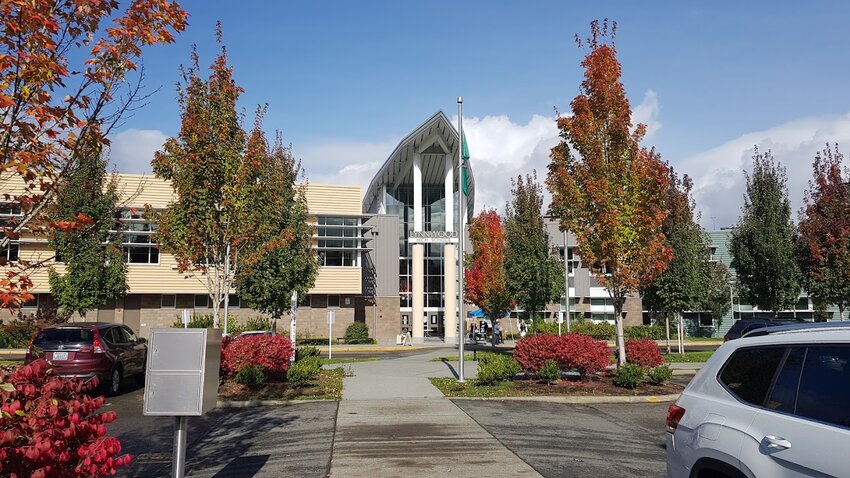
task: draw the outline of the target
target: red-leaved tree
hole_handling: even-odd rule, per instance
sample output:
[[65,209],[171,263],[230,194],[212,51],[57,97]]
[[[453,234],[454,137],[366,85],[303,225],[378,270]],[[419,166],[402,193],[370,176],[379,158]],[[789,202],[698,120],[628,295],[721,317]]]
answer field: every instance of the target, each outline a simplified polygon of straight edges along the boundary
[[844,320],[844,311],[850,303],[850,187],[847,177],[842,175],[843,155],[838,151],[837,145],[833,148],[827,147],[816,155],[813,164],[813,178],[810,182],[804,198],[805,203],[800,212],[799,231],[795,247],[795,255],[802,274],[802,280],[805,287],[815,300],[825,304],[835,304],[839,310],[840,319]]
[[127,454],[119,456],[122,447],[117,439],[106,436],[106,424],[111,423],[117,416],[115,412],[95,413],[104,403],[104,397],[92,398],[84,392],[96,384],[54,375],[50,366],[43,358],[7,373],[0,372],[0,398],[2,405],[0,424],[0,476],[63,477],[97,477],[113,475],[118,467],[128,464],[132,458]]
[[572,115],[558,117],[557,123],[562,141],[552,149],[547,185],[552,194],[551,215],[559,219],[561,230],[569,230],[576,236],[582,262],[587,265],[599,283],[607,289],[614,303],[619,363],[624,365],[626,358],[623,337],[623,306],[627,296],[652,283],[666,268],[671,256],[671,251],[665,240],[662,224],[668,212],[665,206],[665,197],[670,181],[667,168],[655,151],[639,145],[646,132],[645,124],[632,127],[632,112],[621,80],[621,69],[613,43],[616,24],[609,26],[607,20],[601,25],[595,21],[591,23],[591,36],[585,43],[577,38],[579,46],[588,45],[590,51],[582,62],[585,72],[580,94],[571,102]]
[[[186,26],[187,13],[175,2],[167,0],[135,0],[119,15],[117,0],[6,0],[0,3],[0,147],[0,186],[6,194],[2,199],[16,203],[20,208],[23,216],[3,226],[0,249],[5,248],[25,230],[47,233],[55,229],[69,230],[87,225],[89,218],[79,217],[74,221],[51,221],[44,211],[80,157],[97,157],[108,144],[108,135],[124,114],[140,97],[140,84],[129,85],[130,73],[136,69],[144,46],[171,43],[175,32],[181,32]],[[0,279],[0,306],[14,307],[31,298],[27,291],[32,285],[26,270],[39,266],[21,261]],[[128,90],[119,96],[123,87]]]
[[[469,227],[469,235],[473,251],[466,259],[472,264],[465,270],[464,279],[464,291],[466,299],[476,305],[494,323],[515,306],[506,286],[504,265],[505,249],[504,231],[500,216],[495,210],[486,210],[475,217]],[[495,332],[492,340],[495,342]]]

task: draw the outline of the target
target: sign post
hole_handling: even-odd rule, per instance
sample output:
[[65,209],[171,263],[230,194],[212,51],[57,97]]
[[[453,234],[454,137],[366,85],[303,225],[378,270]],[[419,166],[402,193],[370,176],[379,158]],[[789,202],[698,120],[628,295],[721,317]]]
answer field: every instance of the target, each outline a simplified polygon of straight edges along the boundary
[[335,319],[333,310],[328,310],[327,314],[327,318],[329,329],[329,338],[328,359],[332,359],[332,327],[334,323]]
[[564,312],[559,311],[557,314],[557,319],[556,319],[558,326],[558,335],[561,336],[561,327],[564,321]]
[[[296,324],[297,302],[297,291],[293,291],[291,295],[291,305],[290,314],[291,318],[290,329],[290,340],[294,347],[296,343]],[[295,354],[293,353],[290,359],[291,364],[295,362]]]

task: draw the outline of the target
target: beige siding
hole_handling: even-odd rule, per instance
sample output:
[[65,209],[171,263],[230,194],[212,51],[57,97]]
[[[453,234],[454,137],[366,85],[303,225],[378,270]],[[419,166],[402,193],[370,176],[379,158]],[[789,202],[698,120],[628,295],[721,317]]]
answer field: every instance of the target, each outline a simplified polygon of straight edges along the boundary
[[360,186],[337,185],[317,184],[309,183],[305,194],[307,201],[310,214],[315,215],[359,215],[362,211],[362,198]]
[[344,293],[361,294],[361,267],[320,267],[314,286],[310,291],[311,294],[329,294]]
[[[173,254],[166,251],[160,251],[160,264],[128,264],[127,279],[130,293],[169,294],[202,294],[206,292],[204,276],[188,276],[178,273]],[[316,215],[359,215],[361,211],[361,195],[359,186],[309,184],[305,192],[311,217],[310,221],[315,225]],[[149,205],[155,208],[164,208],[175,198],[170,182],[158,179],[150,175],[119,174],[119,188],[122,206],[139,208]],[[309,292],[322,294],[361,293],[361,269],[357,267],[335,268],[322,268],[319,272],[314,288]],[[53,256],[46,242],[20,244],[20,259],[34,262]],[[28,273],[34,284],[34,292],[49,293],[48,267],[42,267]],[[18,175],[8,175],[0,178],[0,193],[19,194],[23,184]],[[54,267],[62,274],[65,268],[60,263]],[[1,273],[9,268],[0,268]]]

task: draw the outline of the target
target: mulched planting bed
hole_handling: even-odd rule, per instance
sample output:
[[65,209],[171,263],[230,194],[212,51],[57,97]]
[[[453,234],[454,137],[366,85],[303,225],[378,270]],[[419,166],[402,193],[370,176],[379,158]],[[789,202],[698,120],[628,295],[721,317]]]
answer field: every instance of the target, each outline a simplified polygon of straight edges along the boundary
[[653,396],[682,393],[683,387],[677,384],[654,385],[647,383],[642,383],[633,390],[615,386],[610,377],[594,377],[586,380],[561,379],[550,385],[541,382],[535,379],[519,379],[490,386],[478,386],[471,380],[462,384],[458,383],[452,378],[430,378],[431,382],[448,397],[507,397],[540,396]]
[[219,387],[218,396],[219,400],[234,401],[267,400],[314,400],[323,399],[340,400],[342,395],[342,380],[345,372],[341,367],[327,370],[322,370],[316,378],[308,382],[304,387],[298,388],[291,387],[285,382],[270,382],[257,389],[252,389],[232,381],[226,381]]

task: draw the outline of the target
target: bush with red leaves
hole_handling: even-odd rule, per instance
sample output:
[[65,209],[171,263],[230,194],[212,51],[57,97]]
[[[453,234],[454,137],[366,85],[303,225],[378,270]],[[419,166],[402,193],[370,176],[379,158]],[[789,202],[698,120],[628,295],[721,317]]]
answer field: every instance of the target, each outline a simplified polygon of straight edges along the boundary
[[130,455],[117,456],[121,450],[120,442],[116,438],[106,437],[106,425],[117,418],[116,412],[95,413],[104,403],[104,397],[92,398],[84,392],[96,386],[96,379],[85,383],[75,379],[55,376],[49,364],[42,358],[8,373],[0,372],[0,397],[2,404],[0,423],[0,476],[25,477],[100,477],[114,474],[117,468],[131,462]]
[[644,368],[651,368],[659,366],[663,363],[663,359],[658,349],[657,343],[653,340],[648,338],[646,339],[632,339],[626,340],[625,345],[626,356],[627,362],[636,364]]
[[231,377],[235,375],[244,367],[251,364],[260,365],[268,376],[284,378],[288,370],[294,349],[289,338],[282,335],[258,335],[231,339],[227,338],[222,342],[221,372],[222,376]]
[[581,334],[573,333],[560,336],[545,334],[526,337],[519,340],[514,352],[514,357],[526,372],[535,373],[544,365],[547,360],[553,360],[557,362],[561,370],[578,372],[581,377],[604,370],[610,363],[611,353],[605,341],[597,340]]

